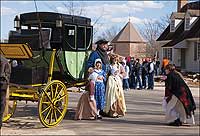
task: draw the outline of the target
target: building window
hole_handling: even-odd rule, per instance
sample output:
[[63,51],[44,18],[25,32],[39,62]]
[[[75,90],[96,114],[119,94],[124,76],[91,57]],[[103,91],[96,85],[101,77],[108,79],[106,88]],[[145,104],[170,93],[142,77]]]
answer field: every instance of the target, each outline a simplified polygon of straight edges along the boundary
[[172,60],[172,48],[163,48],[163,57],[167,57],[171,62]]
[[170,32],[175,32],[175,19],[171,19],[170,24]]
[[190,30],[190,17],[186,17],[185,20],[185,30],[187,30],[185,31]]
[[199,42],[195,42],[194,45],[194,59],[195,61],[200,60],[200,43]]

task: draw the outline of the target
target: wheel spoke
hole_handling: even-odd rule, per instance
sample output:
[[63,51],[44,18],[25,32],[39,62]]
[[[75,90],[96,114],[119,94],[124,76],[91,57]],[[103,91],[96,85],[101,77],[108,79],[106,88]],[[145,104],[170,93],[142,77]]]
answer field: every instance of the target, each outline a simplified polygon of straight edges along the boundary
[[49,120],[49,124],[51,124],[53,116],[54,110],[52,108],[51,113],[51,115]]
[[45,120],[46,120],[50,113],[52,109],[50,109],[47,114],[45,118]]
[[44,92],[51,103],[52,103],[51,99],[47,92],[45,90]]
[[58,86],[59,88],[58,84],[57,84],[54,97],[56,97],[57,92],[58,90]]
[[55,107],[58,112],[63,116],[63,115],[59,108]]
[[54,109],[55,122],[57,122],[57,118],[56,109]]
[[60,92],[63,92],[61,91],[65,89],[63,87],[59,92],[55,99],[58,99],[58,97],[60,94]]
[[53,89],[53,85],[51,85],[51,94],[52,100],[54,96]]
[[42,104],[46,104],[49,105],[51,103],[49,102],[42,102]]
[[41,112],[42,114],[50,108],[50,104],[48,107]]
[[59,101],[63,99],[66,95],[65,93],[63,96],[62,96],[57,100],[55,101]]

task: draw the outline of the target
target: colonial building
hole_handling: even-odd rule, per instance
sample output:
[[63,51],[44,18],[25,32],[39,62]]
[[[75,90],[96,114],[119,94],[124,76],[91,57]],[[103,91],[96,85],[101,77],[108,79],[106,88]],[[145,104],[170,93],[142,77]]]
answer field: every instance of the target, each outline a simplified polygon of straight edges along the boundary
[[142,37],[140,35],[131,23],[130,20],[116,36],[112,41],[113,47],[113,52],[120,55],[125,57],[130,56],[136,58],[145,58],[146,56],[146,44]]
[[178,0],[177,12],[173,12],[171,15],[170,19],[171,21],[167,28],[164,31],[157,40],[162,48],[161,49],[159,56],[161,56],[160,58],[166,57],[174,64],[178,67],[183,71],[190,72],[199,72],[200,52],[200,1],[188,3],[187,2],[186,0]]

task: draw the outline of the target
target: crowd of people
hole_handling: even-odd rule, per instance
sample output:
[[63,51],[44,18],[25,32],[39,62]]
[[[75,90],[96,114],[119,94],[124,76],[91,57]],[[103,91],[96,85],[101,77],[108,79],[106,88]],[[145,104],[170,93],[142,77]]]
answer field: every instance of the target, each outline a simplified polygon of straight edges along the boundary
[[[164,73],[160,72],[160,61],[156,60],[156,59],[154,56],[151,60],[151,58],[146,58],[142,59],[142,60],[138,58],[134,59],[134,57],[126,57],[124,61],[122,64],[124,67],[127,74],[123,83],[124,89],[127,90],[132,89],[136,89],[140,90],[145,89],[153,90],[154,88],[154,75],[157,76]],[[162,70],[167,65],[162,65]]]

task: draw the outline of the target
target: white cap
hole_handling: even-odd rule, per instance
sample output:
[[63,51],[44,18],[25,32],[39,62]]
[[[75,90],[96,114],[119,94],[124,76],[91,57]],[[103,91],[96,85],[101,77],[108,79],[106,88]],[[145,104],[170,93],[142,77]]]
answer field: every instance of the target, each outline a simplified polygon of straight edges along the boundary
[[95,60],[95,66],[97,62],[103,63],[102,62],[100,58],[99,58]]

